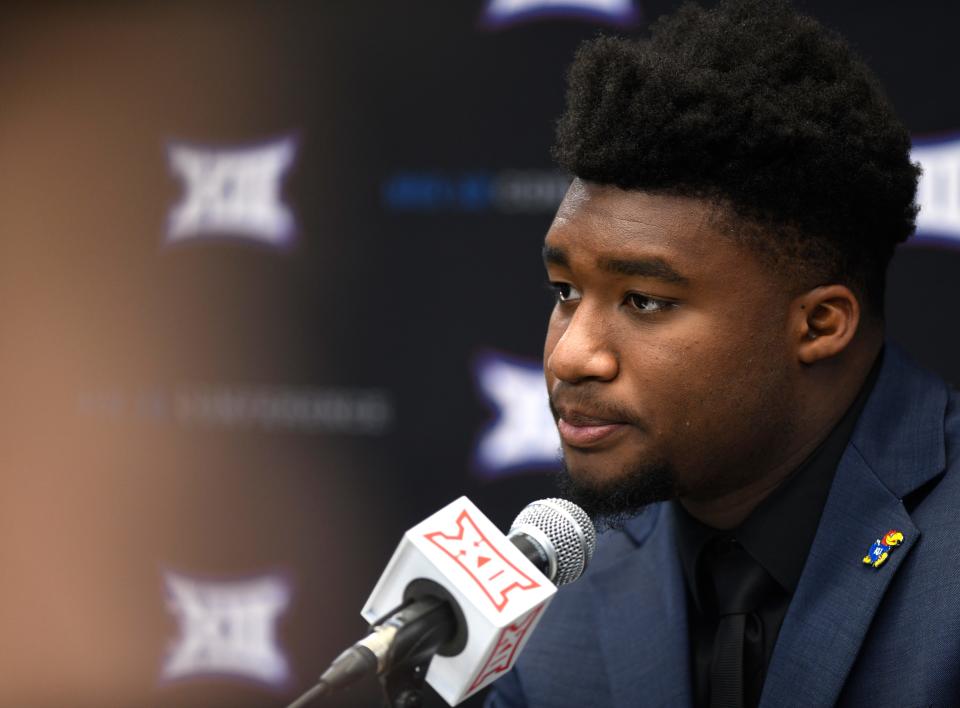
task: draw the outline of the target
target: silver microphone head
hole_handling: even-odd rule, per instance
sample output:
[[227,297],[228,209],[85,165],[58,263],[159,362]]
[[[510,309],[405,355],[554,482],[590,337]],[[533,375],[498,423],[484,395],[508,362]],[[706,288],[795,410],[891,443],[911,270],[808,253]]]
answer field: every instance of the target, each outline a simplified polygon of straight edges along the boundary
[[551,498],[533,502],[527,505],[515,519],[508,533],[510,537],[521,534],[525,535],[541,547],[548,562],[549,568],[546,574],[555,585],[560,586],[577,580],[586,568],[596,548],[596,531],[588,515],[578,506],[567,500],[556,498]]

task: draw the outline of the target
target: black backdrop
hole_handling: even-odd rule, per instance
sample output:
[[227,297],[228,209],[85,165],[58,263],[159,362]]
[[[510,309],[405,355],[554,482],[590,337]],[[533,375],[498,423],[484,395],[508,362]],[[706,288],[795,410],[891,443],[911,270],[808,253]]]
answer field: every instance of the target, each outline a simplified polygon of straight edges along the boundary
[[[364,2],[6,3],[0,17],[0,373],[3,407],[0,488],[0,706],[282,706],[309,686],[323,665],[364,630],[358,611],[404,529],[462,493],[504,527],[527,501],[552,492],[548,431],[515,417],[529,408],[549,305],[538,249],[566,180],[548,160],[554,122],[562,107],[564,71],[578,42],[603,30],[638,34],[675,1],[633,0],[631,18],[589,12],[561,18],[542,0],[513,3],[541,11],[489,21],[490,9],[510,4],[476,0],[368,3]],[[847,36],[877,72],[929,162],[929,211],[942,214],[893,263],[888,300],[889,335],[952,382],[960,378],[954,311],[960,292],[954,201],[960,197],[950,135],[960,127],[960,98],[953,89],[960,11],[940,2],[819,2],[800,5]],[[212,198],[238,206],[229,157],[286,140],[294,147],[287,169],[261,172],[261,184],[244,198],[290,213],[296,227],[291,240],[277,246],[274,233],[217,225],[215,205],[186,237],[170,236],[170,213],[195,189],[173,163],[177,146],[210,157],[205,175],[227,170]],[[228,649],[216,644],[236,632],[239,583],[260,577],[283,588],[269,618],[248,631],[277,634]],[[242,667],[257,643],[280,666],[268,677]],[[376,705],[376,686],[364,685],[329,705]],[[487,391],[490,362],[527,378]],[[212,622],[205,635],[184,619],[188,606]],[[175,576],[190,584],[189,598],[170,588]],[[579,10],[618,3],[580,1]]]

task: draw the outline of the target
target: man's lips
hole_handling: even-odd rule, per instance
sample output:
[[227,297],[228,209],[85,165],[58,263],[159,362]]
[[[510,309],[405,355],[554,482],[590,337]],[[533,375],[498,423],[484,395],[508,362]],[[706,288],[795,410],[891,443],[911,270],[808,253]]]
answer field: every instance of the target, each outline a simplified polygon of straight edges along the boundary
[[574,447],[590,447],[599,444],[621,429],[625,427],[626,423],[590,416],[575,411],[563,412],[559,417],[557,423],[559,433],[564,443]]

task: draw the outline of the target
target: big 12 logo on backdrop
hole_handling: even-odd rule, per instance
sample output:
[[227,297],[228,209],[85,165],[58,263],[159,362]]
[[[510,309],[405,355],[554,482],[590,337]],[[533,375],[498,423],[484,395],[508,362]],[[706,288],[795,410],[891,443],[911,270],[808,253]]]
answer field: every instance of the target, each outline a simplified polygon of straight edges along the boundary
[[273,246],[288,245],[296,228],[291,210],[281,200],[282,178],[294,161],[297,143],[291,136],[264,144],[226,149],[175,143],[166,146],[170,170],[182,180],[185,190],[182,200],[171,209],[168,220],[166,238],[168,243],[205,236],[234,237],[250,239]]
[[619,26],[633,25],[639,21],[641,14],[635,0],[489,0],[482,18],[482,23],[489,28],[498,28],[524,21],[552,18],[573,18],[599,22]]
[[560,441],[555,422],[549,408],[548,396],[541,362],[496,352],[485,352],[474,359],[473,366],[477,389],[494,413],[494,418],[481,433],[474,450],[474,467],[482,476],[494,478],[529,469],[559,469]]
[[917,218],[917,240],[940,242],[946,245],[960,246],[960,136],[953,135],[939,138],[920,138],[915,140],[911,154],[913,160],[920,163],[922,174],[918,185],[917,202],[920,208]]
[[270,575],[232,582],[217,582],[192,578],[168,572],[165,576],[169,609],[178,620],[180,635],[171,646],[162,671],[162,678],[169,681],[198,676],[229,676],[248,679],[273,686],[285,686],[290,674],[288,664],[276,641],[276,622],[289,605],[290,593],[287,582],[281,577]]

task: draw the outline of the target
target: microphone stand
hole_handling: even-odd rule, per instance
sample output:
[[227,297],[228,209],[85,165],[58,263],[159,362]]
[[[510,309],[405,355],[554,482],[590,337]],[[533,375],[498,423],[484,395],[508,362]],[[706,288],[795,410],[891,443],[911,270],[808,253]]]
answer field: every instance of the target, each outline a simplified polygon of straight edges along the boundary
[[[371,625],[368,639],[381,637],[379,642],[366,643],[362,640],[338,656],[313,688],[287,708],[301,708],[316,699],[343,688],[370,673],[379,674],[388,708],[420,708],[426,673],[433,656],[446,650],[454,654],[458,653],[466,642],[466,626],[459,608],[443,598],[444,592],[441,587],[438,593],[405,600],[404,604]],[[410,589],[440,587],[431,581],[414,581]],[[384,646],[381,632],[387,632]]]
[[421,708],[423,703],[423,689],[426,675],[432,656],[423,663],[398,667],[381,676],[379,680],[382,686],[387,708]]
[[390,668],[379,676],[387,708],[421,708],[423,700],[423,690],[426,674],[433,657],[441,647],[455,638],[459,611],[454,611],[448,602],[435,596],[426,596],[408,603],[392,616],[390,620],[399,622],[403,629],[397,634],[390,651]]

